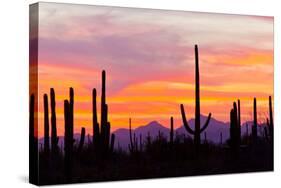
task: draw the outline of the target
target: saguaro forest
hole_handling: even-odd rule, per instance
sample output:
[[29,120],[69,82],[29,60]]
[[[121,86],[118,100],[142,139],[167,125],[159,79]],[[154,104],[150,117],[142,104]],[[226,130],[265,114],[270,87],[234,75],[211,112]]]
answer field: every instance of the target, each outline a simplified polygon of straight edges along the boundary
[[269,17],[249,16],[138,9],[45,3],[38,3],[31,6],[30,41],[30,81],[29,132],[30,154],[30,182],[41,185],[170,177],[216,174],[267,171],[273,171],[274,117],[273,74],[273,19]]

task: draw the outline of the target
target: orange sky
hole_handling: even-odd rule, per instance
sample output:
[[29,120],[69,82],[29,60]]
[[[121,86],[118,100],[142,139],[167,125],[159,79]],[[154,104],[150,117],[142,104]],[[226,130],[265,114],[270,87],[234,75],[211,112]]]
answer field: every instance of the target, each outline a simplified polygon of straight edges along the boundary
[[86,133],[91,133],[91,92],[92,88],[97,88],[99,98],[100,97],[101,71],[106,69],[107,77],[107,102],[109,106],[109,118],[113,130],[122,127],[127,127],[129,117],[133,118],[133,127],[146,124],[154,120],[158,121],[163,125],[168,126],[170,116],[174,116],[176,128],[182,125],[179,106],[182,102],[185,106],[188,120],[194,117],[194,44],[199,44],[201,95],[201,114],[213,113],[212,117],[222,121],[228,121],[230,109],[233,101],[239,98],[241,101],[242,121],[251,120],[252,106],[253,97],[257,97],[260,122],[268,115],[268,96],[273,94],[273,18],[265,17],[213,14],[202,13],[120,8],[41,3],[39,9],[40,13],[39,22],[39,63],[38,67],[39,91],[39,136],[43,134],[43,93],[49,94],[51,86],[56,91],[58,134],[63,135],[64,131],[63,108],[63,100],[68,98],[69,87],[73,87],[75,95],[74,114],[75,131],[80,131],[82,125],[86,128]]

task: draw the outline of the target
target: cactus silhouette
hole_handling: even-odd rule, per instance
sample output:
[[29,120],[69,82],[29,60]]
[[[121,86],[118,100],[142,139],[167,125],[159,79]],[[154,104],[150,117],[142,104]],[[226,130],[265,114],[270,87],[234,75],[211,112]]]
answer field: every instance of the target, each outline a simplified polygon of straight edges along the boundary
[[105,138],[106,138],[105,134],[107,125],[107,113],[106,96],[106,85],[105,87],[106,78],[105,71],[102,71],[102,85],[101,102],[101,138],[103,143],[105,142]]
[[267,124],[269,131],[269,135],[267,136],[271,138],[270,139],[271,143],[273,143],[274,137],[274,130],[273,126],[274,128],[273,117],[272,104],[272,100],[270,95],[269,98],[269,120],[267,117]]
[[[256,98],[254,98],[252,136],[254,141],[258,139],[258,144],[253,145],[259,147],[245,147],[240,144],[246,143],[244,137],[241,142],[241,108],[240,100],[234,102],[230,112],[230,125],[229,129],[230,137],[229,142],[230,152],[223,142],[223,134],[224,129],[217,129],[216,138],[221,144],[212,143],[213,134],[207,135],[206,129],[209,125],[212,114],[210,112],[204,123],[200,122],[200,84],[198,48],[195,44],[195,126],[191,128],[186,118],[185,110],[183,104],[180,104],[181,115],[184,126],[187,132],[193,135],[193,140],[177,131],[175,131],[174,117],[170,117],[170,130],[159,128],[153,126],[139,131],[143,133],[137,136],[136,131],[132,130],[132,121],[129,117],[129,136],[129,145],[126,139],[122,140],[124,131],[116,131],[116,135],[111,132],[111,124],[109,121],[109,107],[106,100],[106,72],[102,71],[100,114],[100,118],[98,118],[97,107],[97,90],[93,87],[92,94],[92,136],[87,132],[89,141],[85,141],[86,131],[85,127],[82,126],[79,143],[74,143],[74,89],[69,87],[69,98],[63,101],[64,116],[64,149],[61,141],[59,148],[58,143],[59,138],[57,134],[56,105],[55,90],[51,88],[49,102],[47,94],[43,94],[44,126],[44,136],[42,144],[38,147],[38,119],[36,111],[39,105],[35,103],[36,98],[33,93],[30,97],[29,136],[30,148],[30,178],[36,178],[30,181],[36,182],[40,180],[40,184],[85,182],[90,180],[97,181],[140,178],[161,177],[182,175],[205,174],[209,172],[213,173],[230,172],[239,172],[255,170],[269,170],[273,169],[273,113],[271,96],[269,96],[269,116],[267,119],[267,126],[264,127],[264,137],[257,138],[257,109]],[[129,154],[121,147],[125,141],[128,145]],[[48,101],[50,105],[51,118],[49,127],[49,112]],[[118,147],[114,150],[115,142],[117,142]],[[51,153],[59,153],[56,155],[45,155]],[[51,138],[49,138],[49,129],[51,129]],[[120,134],[121,140],[115,137]],[[247,130],[248,136],[248,124],[246,124]],[[151,138],[149,130],[152,131]],[[201,136],[203,136],[202,142],[201,146]],[[168,172],[164,169],[170,169]],[[120,147],[119,141],[122,142]]]
[[199,66],[198,47],[199,46],[195,45],[195,78],[196,82],[195,87],[196,98],[195,101],[195,130],[192,130],[187,121],[183,104],[180,105],[181,111],[182,119],[184,126],[188,133],[194,135],[194,143],[197,151],[199,150],[200,142],[201,144],[200,134],[208,127],[211,116],[211,113],[209,113],[208,117],[205,123],[201,129],[200,118],[200,83]]
[[238,113],[236,102],[233,103],[233,108],[231,109],[230,116],[230,143],[229,143],[231,148],[233,152],[233,153],[238,154],[239,149],[240,145],[240,139],[241,141],[240,132],[239,115],[239,111]]
[[92,105],[93,117],[92,121],[93,127],[93,144],[97,154],[106,155],[110,149],[111,145],[110,144],[114,144],[115,135],[114,134],[113,138],[111,134],[111,138],[114,140],[110,143],[110,128],[111,126],[109,121],[108,123],[108,106],[106,103],[106,83],[105,85],[106,79],[106,73],[103,69],[102,74],[102,83],[101,104],[101,116],[100,121],[101,119],[100,126],[97,120],[97,109],[96,105],[97,105],[96,101],[97,93],[95,88],[93,89],[92,94]]
[[131,122],[131,117],[129,120],[129,140],[130,138],[129,151],[132,153],[134,153],[135,147],[132,135]]
[[70,87],[69,94],[69,121],[70,127],[69,125],[70,131],[70,135],[72,136],[72,140],[73,140],[73,136],[74,122],[74,91],[72,87]]
[[33,119],[35,119],[35,95],[33,94],[32,93],[30,97],[29,112],[29,174],[30,182],[37,184],[38,184],[38,146],[37,133],[36,133],[38,126],[37,128],[37,124],[34,123],[37,122]]
[[51,88],[50,91],[50,96],[51,102],[50,100],[51,106],[51,149],[52,153],[57,153],[58,151],[58,143],[59,139],[57,135],[56,118],[56,107],[55,96],[55,92],[53,88]]
[[48,154],[50,150],[49,141],[49,119],[48,102],[48,98],[47,94],[44,94],[43,98],[44,104],[44,151],[47,155]]
[[71,124],[70,109],[70,105],[68,100],[64,100],[64,111],[65,127],[64,144],[64,154],[65,158],[64,160],[65,174],[68,179],[72,178],[71,177],[72,165],[73,144],[73,136],[71,132]]
[[79,154],[82,150],[84,144],[85,136],[85,128],[83,127],[82,126],[81,131],[80,140],[78,148],[78,152]]
[[173,145],[174,139],[174,124],[173,117],[171,117],[170,120],[170,144]]
[[129,118],[129,135],[130,143],[128,147],[129,147],[129,150],[131,154],[135,154],[139,152],[138,149],[139,151],[138,145],[138,141],[136,136],[134,132],[134,134],[132,134],[131,122],[131,118]]
[[93,118],[92,122],[93,126],[93,144],[94,148],[98,150],[100,135],[99,125],[97,119],[97,115],[96,98],[97,94],[96,93],[96,89],[94,88],[92,92],[92,108]]
[[256,98],[254,98],[253,109],[253,115],[254,119],[252,127],[252,137],[254,143],[257,139],[257,105]]
[[110,132],[110,122],[108,122],[108,106],[106,103],[106,73],[103,69],[102,74],[102,85],[101,102],[101,133],[100,138],[101,136],[101,142],[103,153],[105,153],[107,152],[109,148]]
[[240,105],[240,101],[238,98],[238,106],[237,113],[238,125],[237,129],[238,127],[237,135],[238,133],[238,140],[239,138],[238,142],[240,145],[241,140],[241,110]]
[[70,98],[68,102],[68,100],[64,100],[64,111],[65,129],[64,141],[65,147],[64,146],[65,154],[65,174],[67,178],[67,179],[71,179],[72,175],[72,169],[73,151],[73,145],[74,141],[73,136],[73,117],[74,97],[74,93],[73,88],[70,88]]

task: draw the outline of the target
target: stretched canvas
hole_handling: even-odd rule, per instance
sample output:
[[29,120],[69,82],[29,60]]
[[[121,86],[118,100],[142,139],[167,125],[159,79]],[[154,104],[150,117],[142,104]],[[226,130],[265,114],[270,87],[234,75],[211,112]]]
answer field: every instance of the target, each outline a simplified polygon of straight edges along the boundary
[[273,171],[273,135],[274,130],[273,115],[273,51],[273,17],[161,10],[84,5],[49,3],[40,2],[30,5],[30,116],[29,124],[30,163],[30,182],[39,185],[139,179],[267,171]]

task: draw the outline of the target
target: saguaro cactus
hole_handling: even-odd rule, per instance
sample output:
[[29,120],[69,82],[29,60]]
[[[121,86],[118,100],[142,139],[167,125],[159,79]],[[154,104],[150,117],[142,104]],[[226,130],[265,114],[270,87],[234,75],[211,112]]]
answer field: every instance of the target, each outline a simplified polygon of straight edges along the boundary
[[65,171],[66,177],[69,179],[71,179],[72,175],[72,167],[73,149],[73,145],[74,141],[73,136],[73,131],[74,127],[73,122],[74,118],[73,114],[74,110],[74,92],[73,88],[70,88],[69,96],[70,96],[69,102],[68,100],[64,100],[64,111],[65,129],[64,141],[65,147]]
[[101,102],[101,138],[104,143],[105,139],[105,131],[107,122],[106,118],[107,120],[107,116],[106,112],[107,114],[106,98],[106,88],[105,84],[106,80],[106,76],[105,71],[102,71],[102,85]]
[[97,149],[99,144],[99,140],[100,134],[99,125],[97,119],[97,115],[96,98],[96,89],[94,88],[92,92],[92,108],[93,118],[92,123],[93,121],[93,145],[95,149]]
[[93,141],[96,152],[100,152],[103,156],[107,154],[109,149],[110,149],[110,128],[111,126],[109,121],[108,123],[108,106],[106,103],[106,83],[105,85],[106,79],[106,73],[103,69],[102,74],[102,84],[101,103],[101,111],[100,126],[98,123],[97,118],[96,99],[97,94],[96,93],[96,89],[93,89],[92,94],[93,102],[92,100],[93,120]]
[[200,135],[204,130],[208,127],[211,116],[211,113],[209,113],[208,117],[205,123],[201,129],[200,118],[200,84],[199,65],[198,48],[196,44],[195,46],[195,78],[196,82],[195,87],[195,94],[196,98],[195,103],[195,130],[192,130],[187,121],[183,104],[180,105],[182,118],[184,126],[188,133],[194,135],[194,142],[195,146],[197,149],[198,151],[201,142]]
[[241,110],[240,105],[240,101],[238,98],[238,109],[237,114],[238,124],[238,128],[237,126],[238,130],[238,133],[237,133],[239,136],[238,135],[239,143],[241,142]]
[[236,102],[234,102],[233,105],[233,109],[231,109],[230,116],[230,147],[231,147],[233,152],[236,153],[239,151],[240,143],[241,139],[240,132],[239,115],[237,108]]
[[35,116],[35,95],[33,94],[32,93],[30,97],[29,116],[29,170],[30,168],[29,173],[30,182],[37,183],[38,183],[38,149],[37,130],[37,124],[35,120],[34,122]]
[[269,120],[267,117],[267,123],[269,130],[269,134],[271,142],[273,143],[274,137],[274,129],[273,125],[274,127],[273,118],[272,104],[272,100],[270,95],[269,97]]
[[134,144],[132,135],[131,122],[131,118],[129,118],[129,138],[130,142],[129,147],[130,152],[133,153],[134,151]]
[[256,102],[256,98],[254,98],[253,109],[253,115],[254,119],[252,129],[252,138],[254,142],[257,140],[257,109],[256,105],[257,106]]
[[173,117],[171,117],[170,120],[170,144],[173,145],[174,139],[174,124]]
[[129,139],[130,137],[129,152],[130,150],[131,154],[136,154],[134,153],[138,152],[138,143],[135,133],[134,134],[132,137],[131,119],[130,117],[129,122]]
[[106,73],[103,69],[102,74],[102,86],[101,103],[101,133],[100,135],[102,148],[105,153],[107,152],[109,148],[110,132],[110,122],[108,122],[108,106],[106,103]]
[[48,98],[47,94],[44,94],[44,98],[43,96],[44,102],[44,151],[47,155],[48,154],[50,150],[49,143],[49,119],[48,104]]
[[73,145],[73,134],[71,130],[72,130],[71,118],[70,111],[71,113],[70,106],[70,102],[69,104],[68,100],[64,100],[64,111],[65,129],[64,141],[65,147],[64,145],[65,154],[65,158],[64,162],[65,172],[66,177],[69,179],[71,178],[72,170],[72,163]]
[[72,87],[70,87],[69,94],[70,99],[69,100],[69,116],[70,132],[72,136],[72,140],[73,142],[73,137],[74,121],[74,91]]
[[82,150],[84,144],[85,136],[85,128],[83,127],[82,126],[81,131],[80,140],[78,148],[78,152],[79,154]]
[[52,153],[56,153],[58,150],[58,143],[59,139],[57,135],[56,118],[56,107],[55,96],[55,92],[53,88],[50,89],[51,109],[51,147]]

